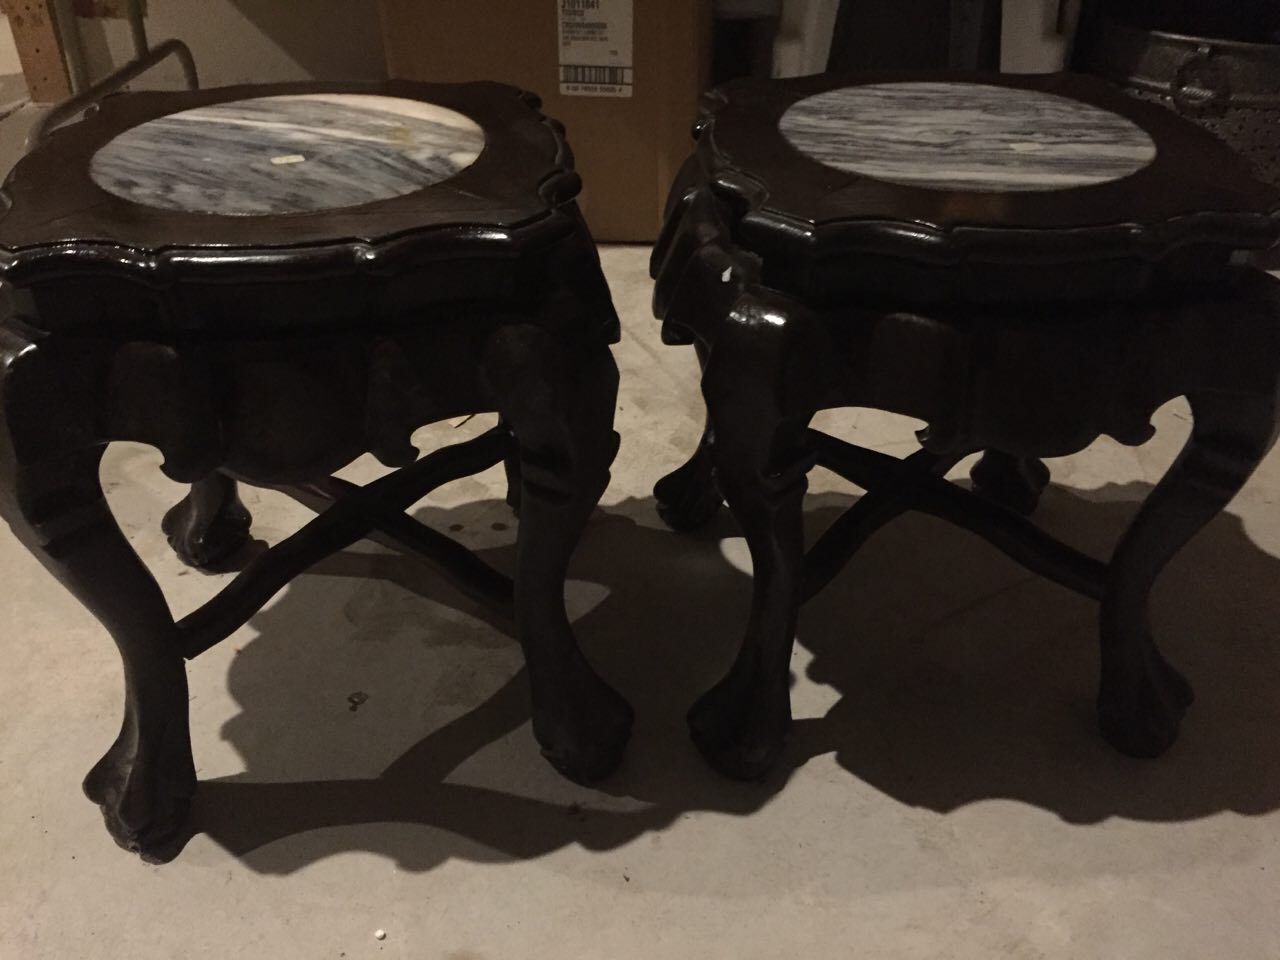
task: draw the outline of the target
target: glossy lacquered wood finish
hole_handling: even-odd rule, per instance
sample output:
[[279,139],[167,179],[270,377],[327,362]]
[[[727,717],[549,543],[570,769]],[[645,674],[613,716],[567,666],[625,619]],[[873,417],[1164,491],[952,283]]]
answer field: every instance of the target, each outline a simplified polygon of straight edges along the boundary
[[[580,220],[571,202],[581,188],[561,126],[536,113],[536,97],[498,84],[431,85],[392,81],[381,85],[289,84],[176,93],[142,93],[110,98],[90,120],[55,132],[15,167],[3,190],[8,209],[0,223],[0,270],[36,298],[41,323],[96,336],[105,326],[135,335],[198,331],[271,334],[309,327],[348,327],[355,316],[420,323],[423,313],[456,313],[469,299],[512,309],[549,296],[546,277],[557,273],[556,252],[579,242]],[[273,216],[222,216],[143,207],[108,192],[94,182],[87,171],[95,152],[126,129],[171,112],[259,96],[351,92],[426,99],[471,116],[484,130],[486,145],[479,158],[456,177],[397,198],[326,212]],[[613,323],[606,286],[599,278],[588,297],[600,323]]]
[[[1269,248],[1280,233],[1280,194],[1253,178],[1247,165],[1212,136],[1153,105],[1128,98],[1099,79],[1070,75],[987,75],[886,73],[853,77],[822,75],[782,81],[737,80],[704,96],[695,161],[698,176],[732,211],[735,239],[762,260],[765,282],[814,303],[839,303],[850,297],[879,296],[894,301],[1009,303],[1145,296],[1157,289],[1207,283],[1235,250]],[[1159,145],[1155,160],[1129,177],[1067,191],[1001,192],[938,190],[877,180],[826,165],[796,149],[779,130],[780,119],[799,101],[843,86],[923,81],[975,83],[1063,96],[1114,113],[1137,125]]]
[[[617,765],[631,725],[631,707],[591,669],[577,647],[564,607],[564,568],[608,479],[618,439],[611,429],[618,375],[609,348],[619,329],[594,248],[573,199],[578,183],[561,129],[538,113],[534,97],[498,85],[425,86],[394,83],[375,87],[274,87],[117,97],[90,121],[59,131],[17,168],[5,187],[13,205],[0,222],[6,309],[0,322],[0,511],[19,539],[98,617],[116,642],[125,665],[126,709],[120,736],[84,782],[118,843],[152,860],[171,857],[187,834],[187,810],[196,785],[188,728],[184,662],[236,630],[294,576],[325,556],[368,535],[431,559],[468,592],[513,619],[529,663],[535,734],[548,760],[572,779],[597,780]],[[487,147],[458,177],[403,197],[324,215],[237,217],[183,214],[128,204],[90,183],[85,166],[97,147],[122,129],[168,111],[254,95],[338,90],[430,99],[474,118],[486,131]],[[192,490],[165,518],[164,530],[182,560],[206,569],[232,562],[252,522],[235,492],[238,481],[283,489],[322,511],[314,522],[255,559],[210,603],[176,622],[156,582],[121,533],[106,503],[97,471],[103,448],[116,439],[144,442],[162,451],[164,472]],[[520,517],[515,575],[492,570],[454,541],[402,512],[439,485],[506,461]],[[421,457],[409,438],[418,427],[446,417],[498,411],[502,423],[486,435]],[[329,474],[367,451],[397,471],[364,488],[353,488]]]
[[[754,563],[754,600],[741,652],[726,676],[693,707],[689,718],[695,741],[712,764],[733,777],[763,776],[780,754],[790,718],[788,679],[792,643],[801,604],[826,586],[871,533],[907,510],[927,511],[980,535],[1031,570],[1101,603],[1098,720],[1103,736],[1127,755],[1153,757],[1170,748],[1191,698],[1190,687],[1159,654],[1147,620],[1148,595],[1163,566],[1238,493],[1275,439],[1280,412],[1280,282],[1258,271],[1213,259],[1194,283],[1151,286],[1143,296],[1094,296],[1085,303],[1059,296],[1057,282],[1030,264],[1022,294],[1042,293],[1016,304],[966,301],[941,265],[920,259],[919,286],[903,287],[893,299],[863,291],[806,296],[807,268],[794,258],[770,262],[778,246],[757,245],[761,232],[801,215],[782,199],[815,204],[798,210],[820,221],[844,224],[850,198],[835,191],[823,207],[806,161],[787,155],[761,160],[764,168],[741,171],[760,187],[759,204],[747,204],[708,162],[707,133],[744,147],[763,121],[745,115],[765,96],[754,92],[739,103],[733,87],[716,95],[721,108],[673,190],[664,233],[654,254],[655,308],[667,343],[697,345],[708,412],[707,434],[691,461],[655,488],[663,517],[678,530],[704,523],[723,499],[742,526]],[[1133,446],[1151,439],[1154,410],[1179,396],[1188,398],[1196,421],[1184,451],[1148,498],[1108,561],[1089,557],[1049,537],[1026,519],[1049,477],[1039,458],[1077,453],[1103,434]],[[927,422],[919,451],[901,461],[808,429],[815,412],[839,406],[875,407]],[[804,544],[801,513],[808,473],[820,465],[868,490],[815,544]],[[845,246],[846,234],[812,231],[803,258],[833,272],[862,270],[865,251]],[[1220,152],[1181,132],[1160,146],[1169,164],[1182,150],[1188,170],[1199,170]],[[1193,215],[1175,227],[1189,247],[1228,243],[1215,218]],[[965,456],[984,451],[970,492],[943,478]],[[999,218],[977,226],[988,235],[1028,233]],[[1241,208],[1238,223],[1275,224],[1267,207],[1255,214]],[[1060,245],[1056,268],[1070,275],[1079,266]],[[1132,209],[1157,202],[1135,181]],[[1240,196],[1270,197],[1258,184],[1230,186]],[[771,240],[784,247],[799,236],[779,226]],[[1036,82],[1073,91],[1073,78]],[[1048,226],[1042,252],[1063,241]],[[1063,209],[1088,189],[1057,195]],[[887,199],[880,224],[903,209]],[[793,85],[779,84],[777,101],[793,97]],[[1126,217],[1132,208],[1119,201],[1112,215]],[[902,205],[911,197],[886,186]]]

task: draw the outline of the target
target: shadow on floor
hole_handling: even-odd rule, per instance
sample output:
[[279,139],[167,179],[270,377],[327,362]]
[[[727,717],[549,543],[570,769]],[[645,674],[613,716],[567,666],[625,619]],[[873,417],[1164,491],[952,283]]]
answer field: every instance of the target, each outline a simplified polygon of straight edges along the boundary
[[[525,679],[514,644],[483,623],[483,615],[416,560],[385,554],[340,553],[294,584],[252,624],[261,633],[234,659],[227,683],[243,711],[223,731],[245,760],[246,773],[201,784],[195,827],[260,872],[285,873],[348,849],[378,851],[410,870],[426,870],[452,857],[480,860],[528,859],[568,845],[612,849],[698,809],[746,816],[768,804],[800,764],[829,752],[846,772],[901,802],[942,812],[988,798],[1018,799],[1080,824],[1117,816],[1147,821],[1187,820],[1229,811],[1258,815],[1280,807],[1280,728],[1274,694],[1280,680],[1280,646],[1272,641],[1280,613],[1280,562],[1252,543],[1235,515],[1222,515],[1171,565],[1157,591],[1152,622],[1167,654],[1190,677],[1199,695],[1178,745],[1160,762],[1133,761],[1112,753],[1096,735],[1092,717],[1096,605],[1029,575],[974,538],[929,518],[908,515],[878,535],[801,617],[800,643],[814,655],[809,668],[804,698],[830,694],[825,715],[807,718],[803,697],[783,768],[763,785],[725,782],[702,764],[684,734],[683,711],[727,667],[745,619],[750,580],[728,559],[744,551],[726,514],[697,537],[680,537],[656,526],[648,499],[628,501],[598,514],[574,563],[575,587],[599,601],[575,621],[589,657],[638,710],[638,723],[624,768],[597,793],[561,782],[540,760],[528,726]],[[1053,486],[1046,494],[1037,520],[1074,545],[1104,557],[1150,487],[1134,484],[1085,492]],[[329,705],[315,725],[317,691],[353,685],[376,662],[386,720]],[[485,526],[503,507],[490,500],[450,510],[424,509],[417,516],[441,530]],[[341,613],[358,631],[331,650],[323,636],[336,578],[345,578]],[[851,503],[849,496],[811,496],[807,521],[816,533]],[[379,776],[364,777],[369,757],[395,757]],[[509,570],[511,548],[487,550],[489,561]],[[442,722],[434,700],[452,704]]]

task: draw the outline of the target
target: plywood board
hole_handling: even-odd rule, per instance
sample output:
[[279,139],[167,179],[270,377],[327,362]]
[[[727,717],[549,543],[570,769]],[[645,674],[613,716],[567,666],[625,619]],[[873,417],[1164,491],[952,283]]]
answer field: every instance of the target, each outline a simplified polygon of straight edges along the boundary
[[62,54],[61,43],[53,10],[53,0],[0,0],[0,9],[8,18],[32,100],[41,103],[57,102],[71,95],[71,89]]

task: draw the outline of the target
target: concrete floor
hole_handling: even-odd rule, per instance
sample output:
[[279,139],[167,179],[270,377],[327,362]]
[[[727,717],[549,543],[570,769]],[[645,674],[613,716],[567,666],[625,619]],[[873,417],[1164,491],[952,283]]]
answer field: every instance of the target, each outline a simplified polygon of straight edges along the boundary
[[[649,312],[644,250],[618,247],[603,254],[625,327],[618,426],[624,439],[611,486],[575,561],[569,593],[580,636],[602,673],[634,702],[640,716],[625,768],[598,791],[564,782],[539,757],[529,729],[520,655],[510,636],[418,563],[365,545],[326,561],[287,588],[244,629],[190,666],[192,727],[201,784],[195,836],[175,863],[148,867],[113,846],[78,782],[115,735],[122,687],[115,651],[99,626],[4,533],[0,535],[0,644],[0,957],[9,958],[521,958],[1126,958],[1272,960],[1280,956],[1280,590],[1280,453],[1172,566],[1158,588],[1153,626],[1200,693],[1178,746],[1159,763],[1132,762],[1109,751],[1094,733],[1095,605],[1030,576],[978,540],[931,519],[907,516],[882,532],[803,614],[794,666],[797,723],[783,770],[762,786],[724,782],[702,765],[684,734],[684,709],[726,667],[744,620],[749,589],[745,546],[727,516],[694,538],[667,533],[655,516],[650,486],[695,444],[701,423],[692,352],[662,346]],[[1180,401],[1159,411],[1157,439],[1138,450],[1103,441],[1055,469],[1038,521],[1073,544],[1103,555],[1186,436],[1188,413]],[[126,443],[111,449],[103,474],[123,526],[181,614],[197,606],[228,579],[186,571],[167,550],[158,520],[183,491],[160,475],[154,451]],[[497,470],[446,489],[415,513],[507,566],[515,533]],[[876,412],[824,413],[818,425],[898,455],[913,449],[912,422]],[[275,543],[308,514],[279,495],[249,491],[255,536]],[[816,471],[808,514],[815,532],[851,503],[856,492]],[[481,430],[481,420],[421,431],[420,446]],[[381,470],[361,460],[345,474],[366,481]],[[369,700],[353,712],[347,697],[360,690]]]
[[[193,740],[202,783],[194,837],[175,863],[148,867],[114,847],[78,783],[116,732],[122,687],[118,660],[102,629],[0,528],[0,892],[0,958],[413,958],[452,960],[846,957],[1280,960],[1280,642],[1280,521],[1271,505],[1280,493],[1279,451],[1238,499],[1171,567],[1157,591],[1153,626],[1200,694],[1177,747],[1159,763],[1130,762],[1105,749],[1091,727],[1096,606],[1029,576],[983,543],[931,519],[907,516],[880,534],[803,616],[794,666],[797,725],[783,769],[765,785],[729,784],[705,769],[684,735],[683,710],[727,666],[746,615],[749,558],[728,516],[692,539],[673,536],[655,519],[650,487],[691,450],[702,424],[691,352],[662,347],[649,312],[644,250],[620,248],[603,252],[625,327],[618,426],[624,439],[611,486],[577,557],[568,593],[582,640],[601,671],[638,706],[638,725],[624,769],[599,791],[561,781],[539,758],[529,728],[519,652],[508,634],[421,565],[366,544],[327,561],[289,587],[244,629],[190,666]],[[1136,451],[1105,440],[1055,469],[1037,520],[1067,541],[1103,556],[1187,434],[1187,408],[1178,401],[1159,411],[1157,439]],[[229,577],[194,574],[172,558],[158,520],[183,491],[162,477],[154,451],[123,443],[110,451],[103,475],[122,524],[182,615],[212,595]],[[509,567],[514,533],[498,470],[443,490],[415,513]],[[912,421],[865,410],[822,415],[818,425],[896,455],[912,450]],[[22,78],[0,78],[0,172],[10,167],[38,110],[21,107]],[[309,515],[278,495],[247,491],[257,538],[277,543]],[[857,492],[816,471],[808,514],[815,533],[852,502]],[[484,429],[480,421],[422,430],[423,448]],[[382,471],[367,459],[345,473],[364,482]]]

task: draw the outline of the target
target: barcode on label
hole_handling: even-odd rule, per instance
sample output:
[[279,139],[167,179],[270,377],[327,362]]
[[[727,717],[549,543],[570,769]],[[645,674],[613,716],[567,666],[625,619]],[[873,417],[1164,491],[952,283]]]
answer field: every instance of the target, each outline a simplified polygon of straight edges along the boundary
[[560,68],[561,72],[561,84],[584,84],[619,87],[633,85],[633,69],[628,67],[573,65],[562,64]]
[[634,89],[633,52],[634,0],[557,0],[559,32],[559,91],[562,96],[632,98]]

